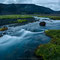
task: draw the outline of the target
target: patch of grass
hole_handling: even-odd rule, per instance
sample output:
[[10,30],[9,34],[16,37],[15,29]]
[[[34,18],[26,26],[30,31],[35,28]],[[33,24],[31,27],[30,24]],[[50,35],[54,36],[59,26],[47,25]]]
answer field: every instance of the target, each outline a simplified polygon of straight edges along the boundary
[[34,18],[30,15],[0,15],[0,19],[12,19],[23,18]]
[[47,30],[49,31],[45,31],[46,35],[52,37],[51,43],[59,44],[60,46],[60,30]]
[[0,19],[15,19],[20,17],[20,15],[0,15]]
[[37,16],[40,17],[45,17],[55,20],[60,20],[60,16]]
[[20,23],[26,22],[28,20],[22,20],[18,19],[17,22]]
[[49,44],[40,45],[40,46],[36,51],[36,55],[39,56],[43,56],[43,59],[46,60],[60,60],[60,45],[56,45],[56,44],[49,43]]
[[0,26],[8,24],[19,23],[21,23],[21,25],[24,24],[31,22],[35,22],[35,20],[33,16],[31,15],[0,15],[0,23],[1,21]]
[[36,56],[43,56],[43,59],[46,60],[60,60],[60,30],[49,30],[45,31],[46,35],[52,37],[51,43],[50,41],[48,44],[46,44],[40,45],[35,52]]
[[23,23],[29,21],[24,19],[22,19],[24,20],[20,19],[15,20],[17,21],[9,21],[9,23]]

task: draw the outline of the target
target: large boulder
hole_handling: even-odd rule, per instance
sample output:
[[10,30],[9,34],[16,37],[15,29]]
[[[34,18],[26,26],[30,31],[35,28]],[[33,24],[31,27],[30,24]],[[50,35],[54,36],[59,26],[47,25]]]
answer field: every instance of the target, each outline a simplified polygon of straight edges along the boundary
[[46,22],[40,22],[39,25],[42,26],[46,26]]

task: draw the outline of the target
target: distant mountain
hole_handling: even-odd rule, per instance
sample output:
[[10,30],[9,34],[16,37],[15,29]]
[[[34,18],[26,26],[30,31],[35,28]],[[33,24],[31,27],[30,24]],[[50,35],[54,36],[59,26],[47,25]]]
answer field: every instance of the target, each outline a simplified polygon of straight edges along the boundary
[[49,8],[44,7],[32,4],[0,4],[0,15],[3,14],[59,14],[60,12],[54,11]]

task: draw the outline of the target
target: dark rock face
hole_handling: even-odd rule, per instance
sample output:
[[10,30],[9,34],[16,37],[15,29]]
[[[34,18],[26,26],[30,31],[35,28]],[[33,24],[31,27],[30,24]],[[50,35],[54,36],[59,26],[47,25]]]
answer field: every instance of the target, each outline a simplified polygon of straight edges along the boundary
[[39,14],[49,14],[53,13],[51,14],[55,13],[56,15],[56,12],[50,9],[45,7],[32,4],[0,4],[0,15],[3,14],[1,15],[8,14],[6,15],[11,14],[36,14],[34,13]]
[[40,22],[40,24],[38,25],[42,26],[46,26],[46,22]]
[[3,32],[3,35],[7,34],[5,33],[7,32]]

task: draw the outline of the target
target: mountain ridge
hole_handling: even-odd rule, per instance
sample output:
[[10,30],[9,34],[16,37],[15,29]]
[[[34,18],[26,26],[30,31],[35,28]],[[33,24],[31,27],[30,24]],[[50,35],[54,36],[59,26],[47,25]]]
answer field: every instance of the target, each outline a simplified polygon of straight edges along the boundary
[[40,6],[33,4],[1,4],[0,2],[0,15],[3,14],[59,14],[60,12],[60,11],[54,11],[51,9],[46,7]]

